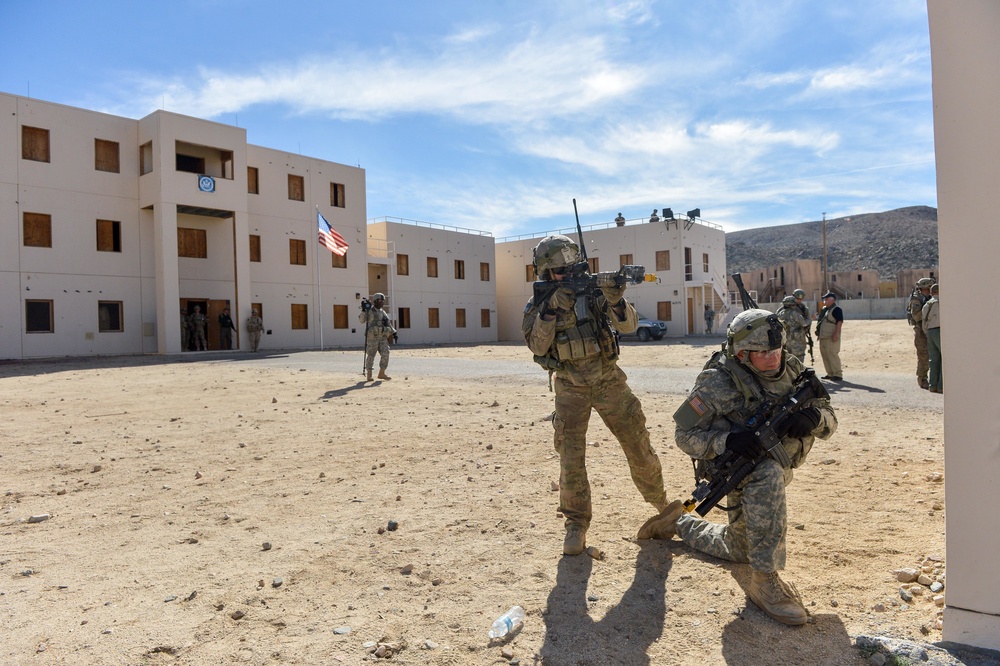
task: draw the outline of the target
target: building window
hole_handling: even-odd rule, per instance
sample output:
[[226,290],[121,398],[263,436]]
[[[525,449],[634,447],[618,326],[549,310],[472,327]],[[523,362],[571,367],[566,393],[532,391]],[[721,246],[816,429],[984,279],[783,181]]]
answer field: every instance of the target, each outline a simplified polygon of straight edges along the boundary
[[[686,281],[693,281],[692,249],[687,246],[684,250],[685,278]],[[776,272],[774,277],[777,277]]]
[[178,257],[201,258],[207,258],[207,233],[205,229],[186,228],[178,227]]
[[480,262],[480,280],[486,282],[490,281],[490,264],[487,262]]
[[599,258],[596,257],[592,257],[587,259],[590,274],[595,274],[599,272]]
[[118,301],[98,301],[99,332],[123,332],[122,302]]
[[118,142],[99,139],[95,139],[95,170],[116,173],[120,173],[120,147]]
[[153,171],[153,159],[152,142],[148,142],[140,146],[140,175],[144,175]]
[[670,250],[665,250],[663,251],[656,251],[655,255],[656,267],[657,271],[670,271]]
[[249,260],[252,262],[261,262],[261,239],[260,235],[255,235],[251,234],[249,237]]
[[456,328],[466,328],[466,310],[463,308],[457,308],[455,312],[456,312]]
[[49,130],[34,127],[22,126],[22,158],[26,160],[45,162],[50,162],[50,153]]
[[26,333],[53,333],[53,300],[25,300],[25,309]]
[[247,169],[248,193],[253,194],[259,194],[259,171],[257,167],[252,167],[248,166]]
[[454,263],[455,275],[455,279],[461,280],[465,280],[465,264],[464,260],[455,260]]
[[198,174],[205,174],[205,159],[202,157],[183,154],[179,152],[175,154],[175,167],[177,171]]
[[38,213],[23,212],[23,228],[24,246],[52,248],[51,220],[51,215]]
[[309,328],[308,323],[308,304],[303,304],[291,303],[291,326],[292,330],[305,330]]
[[491,314],[489,309],[481,309],[481,328],[491,328]]
[[[709,262],[709,256],[707,253],[703,253],[703,273],[709,273],[710,269]],[[783,273],[783,267],[782,270]]]
[[408,254],[397,254],[396,260],[397,266],[397,275],[409,275],[408,262]]
[[262,304],[260,303],[251,303],[251,309],[253,309],[257,310],[258,314],[262,319],[263,317],[263,313]]
[[340,255],[331,252],[332,260],[332,267],[346,269],[347,267],[347,254]]
[[398,328],[401,329],[406,329],[410,328],[410,309],[407,307],[399,307],[398,310],[398,319],[399,317]]
[[290,264],[295,265],[306,265],[306,245],[304,240],[296,239],[290,239],[289,242],[290,260]]
[[121,252],[121,223],[118,221],[104,220],[96,219],[97,241],[97,251],[108,252]]
[[534,265],[529,263],[525,268],[526,282],[532,282],[536,281],[537,277]]
[[433,329],[440,328],[439,308],[428,308],[428,327]]
[[858,274],[857,279],[860,283],[862,280],[862,274]]
[[335,329],[345,329],[349,328],[348,313],[348,305],[333,305],[333,320]]
[[667,301],[662,301],[657,303],[657,319],[664,321],[672,321],[672,317],[671,302]]
[[427,257],[427,277],[438,278],[438,261],[436,257]]
[[343,208],[346,206],[345,199],[345,188],[344,184],[330,182],[330,190],[331,206]]
[[633,265],[633,254],[624,254],[619,257],[621,267],[628,265]]
[[292,174],[288,174],[288,200],[304,201],[304,177]]

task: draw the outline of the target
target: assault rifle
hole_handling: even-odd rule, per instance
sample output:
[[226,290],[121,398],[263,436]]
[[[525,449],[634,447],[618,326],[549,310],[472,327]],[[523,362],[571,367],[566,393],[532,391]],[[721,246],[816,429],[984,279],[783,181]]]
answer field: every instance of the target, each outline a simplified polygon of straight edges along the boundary
[[696,485],[691,498],[684,503],[685,512],[696,510],[700,516],[704,516],[743,481],[765,458],[771,457],[785,468],[789,467],[790,461],[781,442],[787,430],[788,421],[794,414],[818,399],[830,398],[827,390],[811,368],[806,368],[796,379],[789,394],[778,403],[766,402],[743,425],[746,431],[751,432],[761,446],[760,452],[752,457],[744,454],[738,454],[729,449],[711,461],[711,466],[696,479]]
[[576,297],[575,313],[579,322],[586,321],[589,317],[584,296],[596,296],[602,287],[615,287],[620,288],[630,285],[659,281],[655,274],[647,274],[643,265],[624,265],[618,271],[589,274],[589,265],[575,198],[573,203],[580,248],[581,260],[566,267],[565,277],[560,281],[535,281],[533,285],[533,303],[541,310],[550,297],[558,290],[564,288],[573,291]]

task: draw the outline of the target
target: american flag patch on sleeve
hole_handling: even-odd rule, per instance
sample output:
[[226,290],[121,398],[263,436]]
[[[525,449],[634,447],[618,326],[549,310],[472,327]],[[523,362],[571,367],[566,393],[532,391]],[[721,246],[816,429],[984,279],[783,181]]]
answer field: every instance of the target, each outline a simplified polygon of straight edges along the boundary
[[700,398],[699,396],[693,395],[690,399],[688,403],[691,408],[699,415],[697,416],[703,416],[708,410],[708,408]]

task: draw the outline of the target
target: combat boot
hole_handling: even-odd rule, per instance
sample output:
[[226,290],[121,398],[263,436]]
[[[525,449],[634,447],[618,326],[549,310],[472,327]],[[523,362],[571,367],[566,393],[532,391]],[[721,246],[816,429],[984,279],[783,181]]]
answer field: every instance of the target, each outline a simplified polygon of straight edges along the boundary
[[586,528],[580,525],[569,525],[566,534],[564,541],[563,553],[566,555],[578,555],[582,553],[586,550]]
[[662,508],[661,512],[646,521],[640,528],[637,535],[637,539],[655,539],[670,540],[676,533],[676,524],[684,509],[681,500],[675,500]]
[[366,381],[370,381],[369,382],[373,381],[372,370],[367,370],[366,375]]
[[766,614],[773,619],[781,623],[793,626],[802,625],[807,622],[808,615],[795,588],[781,580],[777,572],[765,572],[753,571],[750,583],[748,594],[753,602]]
[[385,369],[380,368],[377,378],[384,380],[389,380],[392,378],[385,374]]
[[929,383],[927,379],[918,377],[917,379],[919,387],[922,389],[928,390],[930,387],[929,388]]

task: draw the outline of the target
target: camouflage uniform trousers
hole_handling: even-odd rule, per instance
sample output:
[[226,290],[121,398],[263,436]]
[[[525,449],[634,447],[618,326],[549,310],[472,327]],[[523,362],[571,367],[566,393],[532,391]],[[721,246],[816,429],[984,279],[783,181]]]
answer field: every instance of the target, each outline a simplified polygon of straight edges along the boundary
[[564,514],[567,527],[574,524],[588,528],[592,517],[591,494],[586,467],[586,434],[592,409],[597,411],[612,434],[618,439],[629,465],[632,480],[642,496],[649,503],[662,506],[666,501],[660,461],[650,445],[650,437],[640,402],[628,386],[625,373],[615,365],[600,381],[591,386],[578,386],[557,377],[555,383],[554,446],[560,457],[560,511]]
[[251,351],[257,351],[259,347],[262,332],[260,330],[257,330],[249,332],[249,339]]
[[366,343],[365,372],[371,372],[373,368],[375,355],[377,351],[380,356],[380,361],[379,366],[380,370],[384,370],[388,367],[390,350],[388,340],[385,336],[369,333]]
[[193,325],[192,340],[191,338],[190,346],[195,350],[207,351],[207,341],[205,328],[206,326],[204,322],[200,323],[196,321]]
[[792,470],[785,471],[775,460],[768,458],[755,469],[738,489],[727,495],[727,506],[741,505],[736,510],[728,512],[729,524],[725,525],[710,522],[688,513],[681,515],[676,526],[676,533],[688,546],[712,556],[733,562],[748,563],[756,571],[768,573],[784,569],[786,558],[785,542],[787,525],[785,485],[791,480]]
[[917,356],[916,375],[918,379],[926,382],[929,374],[929,365],[928,342],[926,334],[920,325],[913,326],[914,334],[914,343]]

